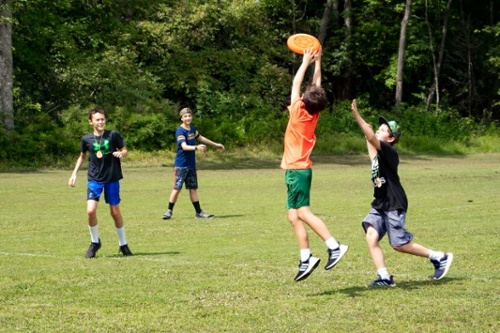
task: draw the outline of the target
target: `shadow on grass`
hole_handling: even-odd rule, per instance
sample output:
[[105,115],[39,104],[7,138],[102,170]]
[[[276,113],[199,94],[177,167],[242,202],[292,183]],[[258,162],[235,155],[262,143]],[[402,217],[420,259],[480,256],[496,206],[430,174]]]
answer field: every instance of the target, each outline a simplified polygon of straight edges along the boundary
[[345,294],[352,298],[362,296],[366,295],[364,294],[375,292],[379,290],[394,290],[401,289],[409,291],[423,288],[428,287],[436,287],[457,281],[466,280],[463,278],[445,278],[445,279],[437,281],[431,279],[422,281],[397,282],[397,286],[393,288],[389,287],[381,287],[369,288],[366,286],[360,286],[352,287],[336,290],[332,290],[310,295],[311,296],[329,296],[340,293]]
[[[168,251],[166,252],[149,252],[151,253],[145,252],[133,252],[133,256],[130,257],[143,256],[150,256],[169,255],[178,255],[182,253],[178,251]],[[114,258],[123,258],[125,259],[129,257],[125,256],[121,255],[123,254],[118,254],[110,256],[107,257]]]
[[243,214],[235,214],[231,215],[216,215],[215,219],[224,219],[231,218],[242,217],[246,215]]

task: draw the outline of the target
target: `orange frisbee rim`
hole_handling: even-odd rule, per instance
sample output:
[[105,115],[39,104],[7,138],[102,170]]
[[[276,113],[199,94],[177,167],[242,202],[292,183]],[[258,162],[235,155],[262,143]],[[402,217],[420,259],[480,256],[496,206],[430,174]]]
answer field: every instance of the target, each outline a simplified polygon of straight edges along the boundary
[[298,33],[293,35],[288,38],[287,43],[287,47],[292,51],[298,54],[304,54],[304,50],[308,48],[312,48],[316,51],[319,51],[321,47],[319,40],[315,37],[311,35],[302,33]]

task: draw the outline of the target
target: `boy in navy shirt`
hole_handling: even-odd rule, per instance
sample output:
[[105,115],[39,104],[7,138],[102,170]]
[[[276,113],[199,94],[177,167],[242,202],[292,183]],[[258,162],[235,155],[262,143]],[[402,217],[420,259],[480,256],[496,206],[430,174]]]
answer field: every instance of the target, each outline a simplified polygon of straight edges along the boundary
[[[200,135],[192,124],[192,110],[188,108],[183,108],[180,112],[180,119],[182,123],[177,129],[175,134],[177,143],[177,152],[175,160],[174,175],[174,187],[170,195],[168,209],[163,216],[164,220],[172,218],[174,206],[184,183],[185,188],[189,190],[190,198],[195,210],[195,218],[208,219],[214,218],[214,215],[208,214],[203,211],[200,206],[197,190],[198,189],[195,154],[195,151],[206,151],[208,144],[224,151],[224,147],[221,143],[216,143]],[[202,144],[197,144],[198,140]]]

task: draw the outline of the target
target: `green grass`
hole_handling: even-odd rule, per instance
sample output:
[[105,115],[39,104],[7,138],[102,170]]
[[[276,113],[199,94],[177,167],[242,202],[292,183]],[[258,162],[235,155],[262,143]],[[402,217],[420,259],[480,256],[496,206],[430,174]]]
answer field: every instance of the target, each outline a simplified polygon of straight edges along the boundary
[[108,208],[103,204],[99,207],[100,231],[103,246],[94,260],[83,258],[90,240],[85,213],[86,171],[80,171],[76,189],[66,186],[71,170],[0,173],[0,268],[0,332],[473,332],[500,332],[499,198],[500,178],[500,154],[478,154],[458,157],[401,156],[400,174],[410,201],[407,225],[418,243],[436,250],[453,251],[455,260],[447,278],[435,282],[430,279],[433,269],[428,260],[394,252],[389,247],[385,238],[382,242],[390,273],[394,275],[398,286],[392,289],[372,290],[364,286],[376,277],[359,222],[369,210],[372,192],[368,159],[364,156],[315,158],[311,209],[326,221],[335,237],[351,247],[344,259],[331,271],[322,270],[326,257],[325,246],[317,236],[310,234],[312,251],[324,262],[307,280],[297,283],[293,281],[298,262],[297,244],[286,217],[284,176],[277,159],[243,159],[221,166],[216,159],[199,158],[200,197],[203,209],[218,216],[210,221],[196,220],[186,191],[182,191],[171,221],[162,220],[171,186],[172,171],[171,166],[139,167],[134,163],[125,164],[121,206],[130,247],[136,256],[125,258],[117,254],[118,243]]

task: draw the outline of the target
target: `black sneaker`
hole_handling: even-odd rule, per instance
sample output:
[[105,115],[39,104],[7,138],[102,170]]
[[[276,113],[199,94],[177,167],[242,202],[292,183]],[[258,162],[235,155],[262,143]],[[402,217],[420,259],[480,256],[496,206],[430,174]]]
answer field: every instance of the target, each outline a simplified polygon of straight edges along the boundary
[[325,267],[325,270],[328,270],[334,267],[342,258],[347,251],[349,247],[346,245],[339,244],[339,247],[335,249],[329,249],[327,250],[329,257],[329,259]]
[[132,256],[133,254],[130,250],[127,244],[123,245],[119,247],[119,252],[120,252],[125,256]]
[[299,270],[295,278],[295,281],[300,281],[306,279],[314,270],[319,264],[320,263],[320,259],[311,255],[307,261],[299,263]]
[[101,247],[101,242],[99,238],[99,243],[93,243],[92,241],[86,253],[86,258],[93,258],[95,257],[97,252]]
[[164,219],[162,220],[166,220],[171,218],[173,213],[172,214],[172,210],[168,209],[165,214],[164,214],[162,218]]
[[447,273],[450,267],[453,260],[453,254],[451,253],[447,253],[439,260],[431,260],[431,262],[434,266],[435,267],[434,280],[439,280],[443,278]]
[[369,287],[367,288],[376,287],[395,287],[396,285],[396,283],[394,281],[393,276],[390,276],[390,279],[382,279],[379,274],[378,277],[379,278],[375,280],[367,286]]
[[195,218],[198,219],[213,219],[215,216],[211,214],[208,214],[202,211],[200,213],[196,213]]

